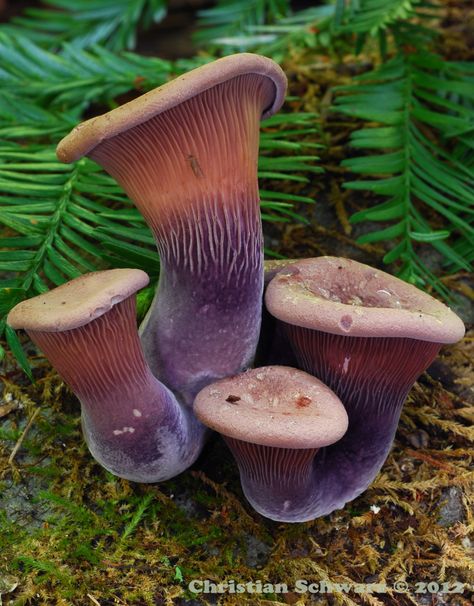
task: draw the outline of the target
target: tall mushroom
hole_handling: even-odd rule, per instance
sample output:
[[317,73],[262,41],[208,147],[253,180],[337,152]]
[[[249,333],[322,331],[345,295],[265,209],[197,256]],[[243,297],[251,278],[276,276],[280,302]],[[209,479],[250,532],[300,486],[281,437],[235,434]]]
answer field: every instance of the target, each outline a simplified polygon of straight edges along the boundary
[[148,283],[148,276],[142,270],[125,269],[88,273],[46,293],[20,303],[8,314],[8,323],[14,328],[25,329],[31,338],[45,354],[81,402],[83,431],[90,450],[95,459],[115,475],[138,482],[155,482],[170,478],[185,470],[197,458],[203,443],[204,429],[187,408],[181,406],[169,389],[153,376],[144,358],[136,326],[135,301],[134,293]]
[[287,336],[301,368],[319,378],[335,392],[344,404],[349,416],[349,430],[338,443],[325,449],[316,456],[314,471],[318,478],[315,517],[325,515],[361,494],[372,481],[385,461],[393,441],[404,400],[416,379],[431,363],[444,343],[455,343],[464,336],[464,324],[448,307],[422,291],[384,272],[349,259],[330,257],[301,260],[284,269],[272,279],[266,290],[266,306],[270,313],[278,319]]
[[255,369],[219,381],[206,387],[197,395],[194,406],[197,417],[205,424],[221,433],[238,463],[243,491],[251,504],[261,514],[274,520],[289,522],[299,522],[313,519],[318,505],[316,499],[318,478],[313,471],[319,449],[340,440],[346,431],[348,422],[347,415],[339,398],[322,382],[301,370],[283,366],[268,366]]
[[161,260],[160,279],[156,297],[140,332],[146,357],[154,373],[190,405],[201,387],[219,378],[238,372],[252,363],[259,334],[263,280],[262,236],[257,178],[257,163],[260,119],[271,115],[281,107],[286,89],[286,79],[280,67],[268,58],[244,53],[226,57],[198,68],[108,113],[81,124],[59,143],[57,154],[60,160],[71,163],[86,154],[105,168],[124,188],[145,218],[154,233]]

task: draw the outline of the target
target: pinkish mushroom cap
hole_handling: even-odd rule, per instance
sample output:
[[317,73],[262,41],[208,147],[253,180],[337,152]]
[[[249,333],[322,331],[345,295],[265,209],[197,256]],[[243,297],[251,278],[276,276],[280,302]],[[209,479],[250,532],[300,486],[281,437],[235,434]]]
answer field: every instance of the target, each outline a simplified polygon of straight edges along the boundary
[[269,259],[264,261],[264,282],[265,286],[274,278],[276,274],[285,269],[291,265],[301,260],[299,259]]
[[145,272],[137,269],[115,269],[103,271],[93,272],[79,277],[48,292],[24,301],[15,306],[8,315],[7,322],[12,328],[46,332],[60,332],[81,327],[104,314],[117,304],[148,284],[149,278]]
[[279,272],[267,287],[265,300],[268,311],[278,319],[288,324],[344,336],[367,337],[400,337],[440,343],[454,343],[463,337],[465,329],[461,320],[449,307],[412,285],[384,272],[353,260],[328,256],[302,260]]
[[59,143],[56,156],[63,162],[72,162],[87,154],[104,140],[111,138],[168,110],[175,106],[188,100],[213,87],[241,75],[256,74],[273,80],[275,91],[273,101],[262,113],[262,118],[266,118],[274,114],[283,104],[287,86],[287,81],[283,71],[274,61],[259,55],[248,53],[241,53],[225,57],[199,67],[101,116],[95,117],[80,124]]
[[334,443],[342,437],[347,429],[348,421],[346,412],[339,398],[322,382],[302,371],[282,366],[269,366],[251,370],[236,376],[223,379],[206,387],[197,395],[194,405],[195,414],[204,424],[225,436],[254,444],[283,448],[300,449],[317,448]]

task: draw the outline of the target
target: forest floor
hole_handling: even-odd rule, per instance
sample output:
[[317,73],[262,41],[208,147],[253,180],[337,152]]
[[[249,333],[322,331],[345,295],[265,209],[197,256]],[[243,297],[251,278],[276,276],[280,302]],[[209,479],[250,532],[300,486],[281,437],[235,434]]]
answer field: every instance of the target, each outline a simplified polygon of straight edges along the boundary
[[[393,449],[378,478],[362,496],[328,517],[301,524],[280,524],[265,519],[252,510],[243,497],[236,468],[222,440],[214,435],[196,465],[178,477],[161,485],[139,485],[115,478],[92,460],[81,436],[78,405],[43,357],[31,356],[37,383],[28,386],[14,365],[8,365],[1,378],[5,388],[0,411],[0,588],[4,604],[65,605],[99,605],[289,604],[450,605],[465,606],[472,603],[468,584],[473,582],[472,533],[474,527],[472,483],[472,404],[467,403],[473,380],[473,333],[460,343],[446,349],[412,389],[404,410]],[[187,588],[191,580],[287,583],[289,593],[230,595],[192,595]],[[341,594],[298,594],[292,590],[297,580],[351,584],[353,589]],[[379,583],[385,580],[388,593],[360,593],[355,583]],[[406,583],[407,593],[396,593],[400,582]]]

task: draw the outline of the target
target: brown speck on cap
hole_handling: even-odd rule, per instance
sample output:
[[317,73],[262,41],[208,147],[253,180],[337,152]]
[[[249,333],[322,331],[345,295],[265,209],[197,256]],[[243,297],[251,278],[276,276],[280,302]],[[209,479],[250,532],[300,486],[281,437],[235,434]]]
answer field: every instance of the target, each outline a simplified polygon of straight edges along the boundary
[[[314,377],[300,370],[283,366],[269,366],[251,370],[230,378],[226,378],[206,387],[197,395],[194,405],[195,414],[204,424],[225,436],[256,444],[276,447],[300,449],[317,448],[331,444],[340,439],[347,430],[348,422],[347,414],[341,402],[331,389]],[[229,402],[229,394],[239,393],[239,407]]]
[[59,332],[80,327],[101,316],[114,306],[148,284],[149,278],[145,272],[137,269],[114,269],[85,274],[48,292],[19,303],[9,313],[7,321],[12,328],[48,332]]
[[262,119],[272,116],[283,104],[287,86],[286,76],[280,67],[272,59],[251,53],[240,53],[218,59],[195,69],[101,116],[95,117],[80,124],[61,140],[57,148],[57,156],[60,161],[70,163],[89,153],[103,141],[142,123],[163,112],[213,87],[244,74],[255,74],[271,79],[275,87],[273,103],[263,111]]
[[301,396],[296,399],[295,403],[297,407],[305,407],[311,404],[311,398],[307,396]]
[[242,399],[238,396],[233,395],[229,395],[226,399],[226,403],[227,402],[234,404],[241,400]]

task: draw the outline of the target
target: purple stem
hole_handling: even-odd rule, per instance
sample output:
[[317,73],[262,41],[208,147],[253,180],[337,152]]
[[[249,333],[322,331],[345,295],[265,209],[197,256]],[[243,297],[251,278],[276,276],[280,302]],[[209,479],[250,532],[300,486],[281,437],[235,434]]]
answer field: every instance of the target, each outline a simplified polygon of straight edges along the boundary
[[190,225],[174,234],[177,248],[173,250],[169,237],[161,230],[157,237],[161,261],[160,281],[154,301],[140,329],[142,342],[147,359],[152,361],[156,374],[190,406],[195,396],[205,385],[251,366],[259,336],[263,285],[263,269],[262,240],[257,191],[251,200],[235,195],[235,200],[226,200],[227,207],[221,208],[217,202],[209,225],[208,209]]

